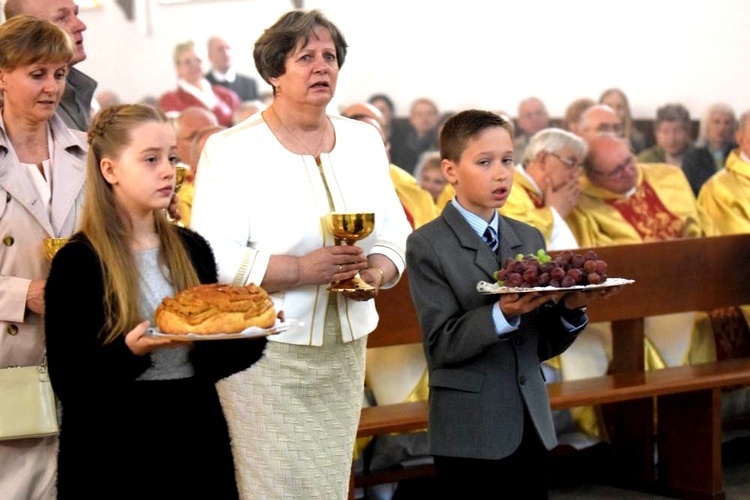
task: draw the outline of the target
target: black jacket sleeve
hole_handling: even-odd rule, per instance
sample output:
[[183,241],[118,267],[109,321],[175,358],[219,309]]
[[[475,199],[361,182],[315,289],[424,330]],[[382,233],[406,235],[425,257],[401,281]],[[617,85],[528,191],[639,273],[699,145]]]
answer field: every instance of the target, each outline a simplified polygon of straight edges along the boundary
[[114,386],[131,382],[150,366],[149,356],[137,356],[132,353],[121,337],[105,345],[101,334],[105,320],[103,299],[104,289],[100,262],[90,244],[83,237],[74,239],[57,253],[52,262],[49,276],[45,288],[45,335],[50,377],[54,390],[63,403],[70,398],[88,398],[97,393],[104,394]]

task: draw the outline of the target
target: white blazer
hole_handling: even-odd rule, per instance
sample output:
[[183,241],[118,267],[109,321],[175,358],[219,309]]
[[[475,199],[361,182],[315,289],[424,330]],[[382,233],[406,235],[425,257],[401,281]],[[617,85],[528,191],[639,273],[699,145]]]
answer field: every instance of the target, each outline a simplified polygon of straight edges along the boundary
[[[411,229],[389,176],[389,163],[381,137],[371,125],[336,116],[330,116],[336,135],[336,145],[330,153],[322,155],[320,170],[312,156],[291,153],[282,146],[259,114],[232,128],[210,137],[204,148],[197,172],[191,222],[191,227],[206,237],[213,247],[219,267],[219,281],[243,285],[249,283],[262,284],[271,255],[303,255],[334,242],[323,222],[323,216],[332,211],[346,212],[363,211],[376,213],[373,234],[356,244],[364,248],[366,255],[377,253],[387,256],[398,269],[398,276],[384,287],[394,286],[405,266],[405,241]],[[322,345],[323,327],[329,292],[325,285],[306,286],[271,294],[277,310],[284,310],[286,317],[304,323],[301,327],[273,336],[268,340],[305,345]],[[348,342],[365,336],[377,326],[378,317],[373,301],[357,302],[338,296],[338,309],[341,320],[342,340]]]

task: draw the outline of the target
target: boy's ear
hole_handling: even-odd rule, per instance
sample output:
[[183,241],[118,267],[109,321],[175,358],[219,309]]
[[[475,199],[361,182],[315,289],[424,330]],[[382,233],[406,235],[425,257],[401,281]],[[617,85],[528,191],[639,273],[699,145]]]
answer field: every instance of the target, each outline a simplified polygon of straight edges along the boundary
[[457,165],[452,161],[448,159],[441,159],[441,169],[443,176],[447,179],[450,184],[455,185],[457,181],[456,170]]

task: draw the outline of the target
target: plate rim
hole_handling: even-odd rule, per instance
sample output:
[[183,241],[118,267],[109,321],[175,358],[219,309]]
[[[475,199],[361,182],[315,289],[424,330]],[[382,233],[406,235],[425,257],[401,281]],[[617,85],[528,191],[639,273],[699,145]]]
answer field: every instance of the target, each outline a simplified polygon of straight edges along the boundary
[[290,318],[286,318],[283,322],[277,318],[276,322],[270,328],[250,327],[240,332],[230,333],[198,334],[200,333],[172,334],[165,333],[160,331],[157,326],[149,327],[146,331],[146,335],[155,338],[168,338],[174,340],[194,341],[197,340],[223,340],[260,338],[282,333],[293,326],[302,326],[303,322]]
[[[536,287],[526,288],[501,286],[485,281],[480,281],[477,285],[477,289],[480,294],[487,295],[497,295],[515,293],[530,293],[534,292],[551,293],[569,291],[578,291],[582,290],[604,288],[626,285],[635,283],[635,280],[627,278],[609,277],[604,283],[584,285],[575,285],[571,287]],[[492,291],[484,290],[479,290],[483,283],[488,286],[499,286],[497,290]]]

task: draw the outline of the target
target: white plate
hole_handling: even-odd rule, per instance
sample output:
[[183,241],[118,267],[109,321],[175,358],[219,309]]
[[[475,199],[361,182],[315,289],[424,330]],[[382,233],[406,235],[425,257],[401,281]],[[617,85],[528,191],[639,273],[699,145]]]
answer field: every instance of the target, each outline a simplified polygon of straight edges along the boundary
[[183,334],[169,334],[161,332],[155,327],[147,329],[146,335],[151,337],[166,338],[189,341],[218,340],[252,338],[256,338],[268,336],[280,333],[286,331],[292,327],[298,327],[303,326],[303,322],[292,319],[287,319],[282,322],[277,318],[276,322],[272,327],[268,328],[251,327],[237,333],[198,334],[193,333]]
[[540,292],[549,292],[572,291],[588,290],[626,285],[636,282],[632,279],[616,278],[608,278],[604,283],[588,285],[578,285],[570,287],[550,287],[552,286],[526,288],[516,287],[508,287],[502,286],[496,283],[492,283],[481,281],[476,286],[478,292],[482,294],[502,294],[517,293]]

